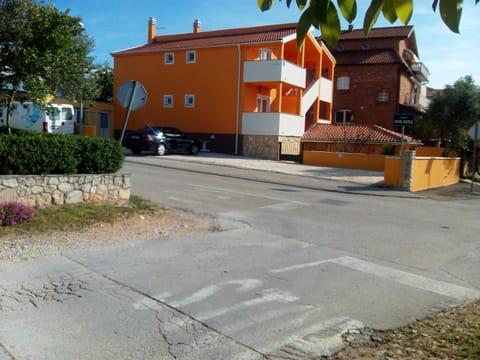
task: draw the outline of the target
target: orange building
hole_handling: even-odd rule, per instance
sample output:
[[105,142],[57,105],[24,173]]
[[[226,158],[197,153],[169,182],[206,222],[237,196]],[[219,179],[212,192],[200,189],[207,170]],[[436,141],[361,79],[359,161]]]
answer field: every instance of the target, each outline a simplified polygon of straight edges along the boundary
[[[193,32],[187,34],[155,36],[155,19],[151,18],[148,25],[148,40],[147,44],[114,53],[114,88],[116,93],[120,85],[129,80],[137,80],[143,84],[148,94],[147,102],[144,107],[130,114],[127,130],[134,130],[147,126],[160,125],[177,127],[185,132],[202,140],[211,151],[274,159],[278,159],[282,153],[300,153],[300,139],[308,127],[317,122],[330,123],[331,119],[334,69],[335,61],[327,48],[308,33],[303,47],[298,51],[296,41],[296,24],[286,24],[204,32],[200,32],[200,22],[195,19]],[[115,98],[115,133],[120,134],[126,109],[122,109]]]

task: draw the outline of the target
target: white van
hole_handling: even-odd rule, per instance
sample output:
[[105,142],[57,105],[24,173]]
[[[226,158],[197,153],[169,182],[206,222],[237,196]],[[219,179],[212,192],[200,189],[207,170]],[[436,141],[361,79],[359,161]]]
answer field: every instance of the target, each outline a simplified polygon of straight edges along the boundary
[[[47,132],[52,133],[75,134],[75,119],[73,106],[69,104],[48,104],[47,110],[42,109],[36,104],[29,102],[22,103],[20,102],[14,102],[13,110],[10,117],[10,127],[15,128]],[[5,105],[0,105],[0,126],[6,126],[7,109]]]

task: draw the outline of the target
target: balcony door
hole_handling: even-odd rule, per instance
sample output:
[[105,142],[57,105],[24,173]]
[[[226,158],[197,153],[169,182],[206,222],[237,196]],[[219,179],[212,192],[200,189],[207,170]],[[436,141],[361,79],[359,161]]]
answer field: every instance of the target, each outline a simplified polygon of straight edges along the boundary
[[270,112],[270,98],[269,96],[259,95],[257,97],[257,112]]

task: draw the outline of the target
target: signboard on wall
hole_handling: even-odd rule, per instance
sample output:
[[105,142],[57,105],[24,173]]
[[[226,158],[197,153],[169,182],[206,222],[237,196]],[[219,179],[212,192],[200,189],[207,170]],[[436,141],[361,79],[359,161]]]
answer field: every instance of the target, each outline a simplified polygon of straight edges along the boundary
[[395,114],[393,120],[395,126],[410,126],[415,124],[415,116],[412,114]]

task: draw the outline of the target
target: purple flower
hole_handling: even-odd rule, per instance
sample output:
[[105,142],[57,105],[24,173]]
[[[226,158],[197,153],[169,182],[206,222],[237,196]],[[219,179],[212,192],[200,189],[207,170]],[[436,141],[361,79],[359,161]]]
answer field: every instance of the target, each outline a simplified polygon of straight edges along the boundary
[[35,213],[34,209],[27,204],[15,201],[11,201],[4,203],[0,203],[0,226],[13,225],[23,222],[27,221],[35,217]]

